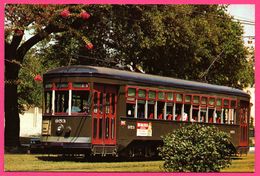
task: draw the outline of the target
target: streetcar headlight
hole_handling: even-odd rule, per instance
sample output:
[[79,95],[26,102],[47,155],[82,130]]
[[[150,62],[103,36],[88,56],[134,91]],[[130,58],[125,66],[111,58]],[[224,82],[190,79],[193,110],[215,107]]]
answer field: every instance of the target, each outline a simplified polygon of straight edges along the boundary
[[61,124],[57,127],[56,132],[56,133],[58,136],[62,134],[64,130],[64,126]]

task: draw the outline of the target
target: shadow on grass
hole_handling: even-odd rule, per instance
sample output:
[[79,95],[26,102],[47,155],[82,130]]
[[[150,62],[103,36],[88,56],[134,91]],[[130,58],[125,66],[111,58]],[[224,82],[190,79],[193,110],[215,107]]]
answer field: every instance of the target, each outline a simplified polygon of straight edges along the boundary
[[230,158],[233,160],[243,160],[243,157],[237,156],[235,157]]
[[28,152],[28,147],[20,146],[16,147],[5,147],[4,150],[5,154],[27,154]]
[[157,161],[161,159],[159,157],[145,158],[134,158],[118,157],[108,156],[104,157],[98,156],[86,156],[88,157],[82,156],[76,156],[58,155],[45,155],[41,156],[37,156],[38,159],[44,161],[51,161],[58,162],[63,161],[80,162],[98,162],[102,163],[103,162],[126,162],[143,161]]

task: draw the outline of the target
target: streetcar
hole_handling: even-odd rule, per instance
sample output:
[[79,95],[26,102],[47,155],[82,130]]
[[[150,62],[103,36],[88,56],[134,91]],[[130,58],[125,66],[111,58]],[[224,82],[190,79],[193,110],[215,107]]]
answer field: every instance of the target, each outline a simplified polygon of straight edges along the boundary
[[162,143],[162,136],[185,125],[196,123],[207,125],[213,125],[221,130],[230,134],[232,146],[239,152],[243,151],[247,152],[249,148],[249,132],[250,96],[241,90],[228,87],[198,82],[127,71],[117,69],[80,65],[57,68],[49,71],[43,75],[44,98],[42,124],[42,131],[39,146],[44,153],[97,155],[104,156],[109,155],[135,157],[135,156],[150,157],[158,155],[157,149]]

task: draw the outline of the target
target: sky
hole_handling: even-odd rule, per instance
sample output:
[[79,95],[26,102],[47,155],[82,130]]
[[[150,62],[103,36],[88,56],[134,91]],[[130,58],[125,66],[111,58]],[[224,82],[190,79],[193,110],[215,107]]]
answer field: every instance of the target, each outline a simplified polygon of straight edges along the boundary
[[[240,19],[255,22],[255,5],[253,4],[233,4],[228,7],[228,13],[233,16],[237,19]],[[242,36],[255,36],[255,25],[248,25],[244,24],[244,35]]]

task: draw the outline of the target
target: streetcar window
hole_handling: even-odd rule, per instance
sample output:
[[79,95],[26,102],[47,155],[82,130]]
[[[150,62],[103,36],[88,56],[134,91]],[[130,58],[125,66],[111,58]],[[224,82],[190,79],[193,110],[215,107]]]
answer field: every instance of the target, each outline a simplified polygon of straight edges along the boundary
[[236,101],[235,100],[231,100],[231,108],[236,108]]
[[222,115],[221,110],[217,110],[215,116],[216,123],[221,123]]
[[201,105],[207,105],[207,97],[201,97]]
[[237,122],[237,118],[236,120],[237,115],[237,111],[238,110],[234,109],[233,114],[233,119],[234,123],[232,124],[236,124]]
[[128,97],[135,97],[136,95],[136,89],[134,88],[128,88]]
[[98,103],[98,94],[96,91],[94,94],[94,113],[97,113]]
[[193,107],[192,113],[192,117],[191,122],[197,122],[198,121],[199,113],[199,108],[197,108]]
[[78,113],[82,112],[89,113],[90,108],[89,107],[89,91],[72,91],[72,95],[71,106],[72,104],[71,111],[73,113],[78,112]]
[[229,117],[230,113],[229,115],[229,109],[224,109],[223,114],[223,122],[224,124],[228,124],[230,121],[229,122],[230,119],[230,115]]
[[48,83],[44,85],[44,88],[48,89],[52,88],[52,84],[50,83]]
[[158,99],[163,100],[165,99],[165,93],[163,92],[158,92]]
[[222,105],[222,99],[217,99],[216,104],[217,106],[221,107]]
[[56,88],[68,88],[68,83],[56,83]]
[[166,114],[166,119],[169,120],[173,120],[173,103],[167,103]]
[[199,122],[206,122],[207,113],[207,109],[201,109],[200,112],[200,117]]
[[74,83],[71,85],[75,88],[88,88],[89,87],[88,83]]
[[182,104],[177,103],[176,105],[175,114],[176,118],[175,116],[175,120],[180,121],[182,116]]
[[191,95],[186,95],[185,98],[185,103],[190,103],[191,101]]
[[224,107],[229,107],[229,100],[225,99],[224,100]]
[[106,98],[105,109],[106,114],[109,114],[110,112],[110,94],[106,94]]
[[190,116],[191,105],[189,104],[185,104],[184,107],[184,112],[182,120],[184,121],[188,121]]
[[230,124],[236,124],[235,118],[236,116],[236,110],[235,109],[231,109],[229,110],[230,114],[229,112],[230,118]]
[[134,88],[128,88],[127,93],[127,101],[131,101],[134,102],[136,98],[136,89]]
[[182,102],[183,100],[183,95],[181,94],[176,94],[176,101],[178,102]]
[[141,98],[146,98],[146,91],[145,90],[139,89],[138,92],[138,97]]
[[157,119],[164,119],[164,109],[165,103],[160,101],[158,101],[157,104]]
[[148,101],[148,118],[150,119],[154,119],[154,114],[155,102],[153,101]]
[[44,100],[45,98],[45,113],[53,113],[51,112],[52,104],[52,91],[45,91]]
[[104,119],[100,118],[99,119],[99,137],[101,140],[103,131],[102,128],[103,130],[102,120]]
[[115,99],[115,94],[112,94],[112,103],[111,101],[112,105],[112,109],[111,107],[112,112],[110,113],[114,114],[115,112],[115,102],[116,104]]
[[114,139],[114,135],[115,131],[114,133],[115,130],[115,126],[114,128],[115,124],[114,119],[113,117],[111,120],[111,139]]
[[134,117],[135,115],[135,104],[131,103],[127,103],[126,112],[126,117]]
[[148,96],[149,99],[155,99],[156,97],[156,92],[154,91],[149,91]]
[[93,138],[96,138],[97,136],[97,118],[94,118],[93,127]]
[[199,96],[193,96],[193,104],[199,104]]
[[103,112],[103,93],[100,93],[99,98],[99,113],[102,114]]
[[138,100],[137,111],[137,117],[140,118],[144,118],[145,116],[144,112],[145,114],[145,101],[143,100]]
[[172,101],[173,101],[173,93],[171,92],[167,92],[167,100]]
[[209,100],[208,104],[210,105],[208,106],[214,106],[215,104],[215,98],[210,97]]
[[66,112],[68,109],[68,105],[69,91],[55,91],[55,112]]
[[107,116],[105,122],[105,128],[106,126],[105,130],[106,128],[105,134],[105,138],[109,138],[109,119]]
[[213,109],[209,109],[208,112],[208,123],[213,123],[214,113],[215,110]]

